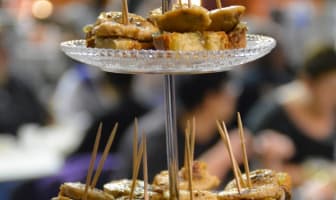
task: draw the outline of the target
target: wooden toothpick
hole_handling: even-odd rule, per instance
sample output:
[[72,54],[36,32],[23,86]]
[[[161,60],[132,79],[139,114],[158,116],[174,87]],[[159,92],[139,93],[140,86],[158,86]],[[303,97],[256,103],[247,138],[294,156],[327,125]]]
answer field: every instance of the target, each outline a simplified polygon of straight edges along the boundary
[[248,159],[246,149],[245,139],[243,125],[241,118],[241,116],[239,112],[237,114],[238,122],[239,132],[241,144],[242,149],[243,153],[244,163],[245,172],[246,174],[247,184],[250,190],[252,188],[252,184],[250,174]]
[[132,168],[133,170],[132,177],[136,176],[135,175],[136,163],[138,151],[138,121],[136,117],[134,121],[134,125],[133,142],[133,168]]
[[195,144],[196,126],[196,119],[194,115],[192,122],[192,126],[191,137],[191,159],[193,163],[194,157]]
[[105,162],[111,147],[115,137],[118,127],[118,123],[116,123],[109,137],[107,144],[104,149],[102,157],[99,162],[97,169],[97,170],[93,179],[91,186],[93,188],[95,187],[98,181],[99,177],[101,173]]
[[133,200],[134,194],[134,192],[138,176],[140,166],[144,148],[143,146],[144,144],[144,140],[142,139],[140,144],[137,156],[135,169],[135,173],[133,177],[132,178],[132,182],[130,194],[130,200]]
[[123,24],[128,25],[128,4],[127,0],[122,0],[122,14]]
[[241,185],[239,179],[237,168],[237,167],[233,153],[231,144],[229,136],[224,122],[223,121],[222,126],[217,120],[217,126],[222,139],[224,143],[227,148],[230,158],[234,174],[238,191],[240,194],[241,192]]
[[180,7],[181,9],[183,5],[182,3],[182,0],[178,0],[178,3]]
[[143,138],[144,142],[143,149],[143,168],[144,184],[144,200],[149,200],[148,191],[148,170],[147,153],[147,141],[145,133],[143,131]]
[[188,133],[189,135],[190,131],[190,122],[188,119],[187,124],[187,126],[185,130],[185,139],[184,154],[184,168],[187,169],[187,161],[188,163],[187,154],[187,143],[190,143],[190,140],[186,137]]
[[190,198],[190,200],[193,200],[193,190],[192,173],[192,166],[191,159],[190,142],[190,128],[188,133],[187,131],[186,134],[186,149],[187,165],[185,169],[186,171],[187,169],[188,177],[188,183]]
[[88,192],[88,191],[92,177],[93,172],[94,168],[94,164],[96,159],[97,154],[100,140],[102,131],[102,123],[100,123],[99,126],[96,136],[94,145],[93,150],[91,156],[88,172],[86,179],[85,189],[84,192],[82,200],[87,200]]
[[222,8],[222,5],[221,0],[216,0],[216,5],[218,9]]

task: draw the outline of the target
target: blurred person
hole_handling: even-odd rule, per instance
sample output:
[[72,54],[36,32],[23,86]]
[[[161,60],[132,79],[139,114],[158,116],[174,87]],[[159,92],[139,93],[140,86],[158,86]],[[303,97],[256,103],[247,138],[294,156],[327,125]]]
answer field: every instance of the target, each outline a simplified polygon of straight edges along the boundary
[[9,56],[7,51],[8,47],[5,45],[3,37],[0,32],[0,133],[6,133],[15,135],[20,127],[25,124],[30,123],[34,123],[44,125],[50,121],[50,117],[45,107],[41,104],[36,96],[32,90],[23,82],[14,76],[9,71],[9,63],[8,56]]
[[[101,113],[93,119],[93,122],[85,134],[82,142],[78,149],[76,150],[75,154],[82,153],[90,153],[95,140],[96,132],[100,123],[104,124],[103,125],[103,129],[101,139],[105,143],[107,142],[111,131],[115,123],[118,122],[119,124],[118,129],[118,133],[114,139],[114,143],[111,149],[111,152],[116,152],[119,147],[123,134],[133,121],[135,117],[140,117],[149,111],[149,108],[134,96],[132,90],[133,85],[134,75],[115,74],[110,73],[106,73],[105,75],[109,83],[114,87],[114,91],[117,95],[116,101],[112,107]],[[105,144],[101,144],[100,147],[99,152],[103,152]]]
[[[331,161],[335,161],[335,151],[336,131],[335,126],[336,90],[336,52],[333,48],[329,47],[320,50],[309,58],[301,71],[297,80],[275,91],[277,103],[274,103],[268,111],[252,129],[259,134],[259,141],[256,146],[258,147],[257,151],[261,155],[262,163],[268,167],[288,171],[291,175],[295,185],[301,185],[304,181],[304,163],[308,160],[314,158],[323,159]],[[314,199],[332,199],[319,196]],[[327,188],[321,188],[320,194],[328,194],[321,192]]]
[[77,121],[82,121],[83,130],[86,130],[94,118],[99,115],[113,104],[115,96],[113,92],[108,92],[114,89],[108,83],[103,72],[96,68],[79,63],[74,61],[71,68],[64,73],[60,79],[57,85],[52,98],[52,107],[56,122],[62,124]]
[[249,66],[243,70],[241,77],[237,77],[238,80],[236,80],[241,86],[241,93],[239,97],[238,104],[238,109],[243,116],[247,115],[253,105],[262,97],[273,89],[279,86],[289,82],[293,80],[294,74],[286,56],[282,45],[278,43],[275,49],[271,53],[260,59],[254,62]]
[[[177,132],[179,163],[179,167],[183,165],[184,143],[184,130],[187,121],[195,117],[196,121],[195,154],[195,158],[207,162],[210,173],[217,176],[221,179],[225,179],[231,167],[225,146],[221,140],[217,131],[216,120],[224,120],[228,123],[232,117],[235,108],[236,98],[226,73],[219,73],[217,74],[183,76],[178,80],[177,87],[177,96],[180,105],[178,109],[177,120]],[[144,130],[147,135],[148,146],[149,178],[151,181],[156,174],[163,170],[167,170],[166,149],[165,126],[164,113],[160,107],[139,120],[140,130]],[[120,149],[120,154],[125,160],[123,169],[118,173],[116,178],[127,178],[131,177],[132,171],[132,151],[133,131],[131,128],[124,139]],[[233,150],[236,154],[237,161],[242,162],[239,136],[237,132],[233,131],[231,135]]]

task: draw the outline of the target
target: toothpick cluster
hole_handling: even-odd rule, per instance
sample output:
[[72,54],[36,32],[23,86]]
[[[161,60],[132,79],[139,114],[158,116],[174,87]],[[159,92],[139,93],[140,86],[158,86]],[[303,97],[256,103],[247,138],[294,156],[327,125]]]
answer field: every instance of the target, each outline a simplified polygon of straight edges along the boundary
[[85,188],[82,199],[87,200],[89,187],[90,188],[95,188],[95,187],[97,183],[107,157],[110,150],[116,134],[118,126],[118,123],[116,123],[110,135],[107,143],[103,152],[103,154],[98,164],[98,166],[95,174],[94,175],[92,182],[91,181],[93,173],[95,161],[96,161],[97,154],[101,136],[102,130],[102,123],[100,123],[96,136],[93,151],[92,151],[90,163],[88,172],[86,180]]
[[230,139],[225,123],[217,121],[217,126],[221,137],[226,147],[229,154],[234,174],[238,192],[241,193],[242,187],[246,187],[247,186],[250,190],[252,187],[252,182],[251,182],[249,166],[248,161],[246,149],[245,139],[243,126],[241,118],[240,113],[237,113],[238,123],[239,132],[241,144],[242,151],[243,153],[244,167],[246,174],[246,184],[242,176],[242,174],[240,170],[232,149],[232,147]]

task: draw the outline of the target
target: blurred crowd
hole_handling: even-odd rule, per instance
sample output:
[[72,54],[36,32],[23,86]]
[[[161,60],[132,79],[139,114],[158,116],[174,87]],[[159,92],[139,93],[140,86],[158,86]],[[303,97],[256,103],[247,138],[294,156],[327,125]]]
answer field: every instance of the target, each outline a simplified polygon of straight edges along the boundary
[[[0,0],[0,199],[48,199],[56,195],[60,184],[67,181],[84,181],[98,125],[103,123],[102,146],[106,142],[115,123],[119,121],[119,129],[99,185],[115,178],[130,178],[132,174],[132,127],[135,116],[139,119],[140,126],[148,136],[149,179],[166,168],[165,129],[163,86],[162,76],[152,75],[125,75],[102,72],[96,68],[70,59],[60,51],[60,42],[84,37],[82,29],[86,24],[93,23],[100,12],[106,10],[121,10],[121,1],[111,0]],[[210,172],[220,178],[224,185],[232,176],[228,153],[217,132],[216,119],[224,120],[228,125],[234,153],[238,162],[243,162],[235,113],[240,112],[246,129],[248,153],[252,169],[267,168],[288,172],[292,177],[295,200],[332,200],[336,198],[336,38],[336,0],[256,0],[252,1],[236,0],[223,0],[223,5],[242,4],[248,8],[243,20],[248,23],[249,33],[265,34],[277,39],[277,47],[268,55],[254,62],[235,68],[229,72],[202,75],[176,76],[179,164],[183,164],[184,129],[187,121],[195,117],[197,126],[195,150],[195,158],[206,161]],[[149,10],[160,6],[161,0],[129,0],[129,11],[146,16]],[[211,1],[203,1],[203,6],[214,7]]]

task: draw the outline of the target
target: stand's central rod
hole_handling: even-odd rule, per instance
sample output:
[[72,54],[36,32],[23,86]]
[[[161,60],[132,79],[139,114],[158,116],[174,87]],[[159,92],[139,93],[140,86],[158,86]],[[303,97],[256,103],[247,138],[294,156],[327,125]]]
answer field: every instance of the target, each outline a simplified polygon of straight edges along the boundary
[[162,12],[164,13],[170,10],[171,10],[172,6],[172,0],[162,0]]
[[179,192],[178,185],[178,149],[177,142],[176,119],[176,115],[175,92],[175,84],[173,75],[165,75],[164,79],[165,99],[166,126],[166,136],[167,160],[169,175],[169,184],[170,200],[178,200],[179,195],[178,190]]
[[[164,78],[165,107],[166,119],[166,138],[167,160],[169,175],[169,191],[171,200],[179,200],[178,177],[178,151],[177,140],[176,121],[175,88],[174,75],[165,75]],[[172,0],[162,0],[162,13],[164,13],[171,9],[172,5]]]

